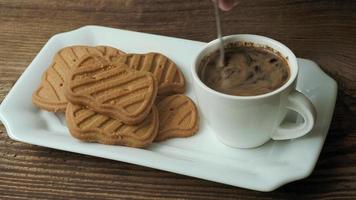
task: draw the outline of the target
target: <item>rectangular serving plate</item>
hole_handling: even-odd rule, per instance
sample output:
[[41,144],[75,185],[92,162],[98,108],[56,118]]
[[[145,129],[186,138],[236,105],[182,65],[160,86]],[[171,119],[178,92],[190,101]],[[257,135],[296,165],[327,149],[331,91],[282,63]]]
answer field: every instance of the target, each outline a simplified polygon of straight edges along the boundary
[[312,171],[317,161],[329,128],[334,108],[337,91],[337,85],[335,81],[324,73],[314,62],[304,59],[298,59],[300,70],[297,89],[309,97],[316,106],[318,118],[314,129],[307,135],[301,138],[284,141],[271,141],[258,148],[250,149],[236,149],[228,147],[219,142],[202,116],[200,123],[200,130],[195,136],[183,139],[179,138],[153,144],[145,149],[140,149],[81,142],[71,137],[62,116],[40,110],[32,105],[31,96],[38,85],[43,72],[50,64],[53,56],[58,50],[66,46],[75,45],[107,45],[115,47],[129,53],[136,53],[159,52],[171,58],[181,69],[187,80],[187,95],[195,100],[194,94],[191,87],[190,67],[194,59],[206,43],[182,39],[96,26],[86,26],[72,31],[55,35],[48,41],[19,79],[0,106],[0,117],[6,128],[9,136],[15,140],[31,144],[135,164],[226,184],[261,191],[271,191],[286,183],[307,177]]

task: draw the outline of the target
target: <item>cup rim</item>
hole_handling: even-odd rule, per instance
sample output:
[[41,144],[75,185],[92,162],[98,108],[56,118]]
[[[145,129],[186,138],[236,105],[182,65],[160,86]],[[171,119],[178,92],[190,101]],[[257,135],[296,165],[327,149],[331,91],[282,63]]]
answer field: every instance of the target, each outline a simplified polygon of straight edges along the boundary
[[[231,40],[227,43],[242,41],[240,42],[251,42],[255,44],[260,44],[252,40],[255,39],[261,39],[266,41],[266,43],[272,43],[280,47],[278,48],[284,49],[285,53],[283,53],[277,50],[276,51],[280,53],[285,57],[287,53],[287,59],[290,70],[291,75],[288,81],[281,86],[277,89],[267,93],[258,95],[246,96],[242,96],[226,94],[212,89],[202,82],[197,73],[198,65],[200,64],[201,60],[205,55],[205,51],[210,47],[215,45],[219,42],[218,38],[209,42],[201,49],[199,53],[194,60],[191,69],[191,73],[193,77],[194,81],[196,81],[202,88],[215,95],[231,99],[247,100],[256,99],[260,99],[272,96],[279,93],[283,91],[287,88],[293,83],[297,76],[299,68],[298,66],[296,57],[292,51],[286,46],[280,42],[271,38],[259,35],[249,34],[237,34],[233,35],[224,36],[223,39],[225,41]],[[253,38],[253,39],[248,40],[236,39],[239,38],[244,38],[247,37]],[[295,73],[292,73],[292,69],[291,62],[295,62],[295,65],[293,65]],[[271,48],[274,49],[276,48]]]

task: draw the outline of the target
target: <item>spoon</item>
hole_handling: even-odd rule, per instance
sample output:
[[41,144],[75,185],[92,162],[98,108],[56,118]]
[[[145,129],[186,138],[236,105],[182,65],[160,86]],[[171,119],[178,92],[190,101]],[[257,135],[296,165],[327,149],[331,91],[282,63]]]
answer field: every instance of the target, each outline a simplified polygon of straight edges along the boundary
[[214,0],[214,5],[215,15],[217,30],[217,36],[219,40],[219,48],[220,54],[218,64],[219,67],[223,67],[225,66],[224,57],[225,53],[224,52],[224,45],[222,35],[221,26],[220,17],[220,13],[218,4],[218,0]]

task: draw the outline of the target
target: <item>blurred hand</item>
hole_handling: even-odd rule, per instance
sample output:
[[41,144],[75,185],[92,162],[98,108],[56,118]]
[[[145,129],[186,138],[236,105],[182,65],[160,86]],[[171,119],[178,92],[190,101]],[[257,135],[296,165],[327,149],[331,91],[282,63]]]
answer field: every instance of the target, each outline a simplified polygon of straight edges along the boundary
[[219,5],[219,8],[224,11],[228,11],[230,10],[239,3],[239,0],[215,0],[213,1],[218,1]]

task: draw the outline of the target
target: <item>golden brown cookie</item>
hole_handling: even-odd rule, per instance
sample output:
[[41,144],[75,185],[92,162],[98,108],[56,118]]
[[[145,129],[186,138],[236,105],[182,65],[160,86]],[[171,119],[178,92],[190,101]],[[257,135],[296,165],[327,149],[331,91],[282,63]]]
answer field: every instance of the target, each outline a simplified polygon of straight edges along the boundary
[[150,73],[142,71],[138,71],[128,68],[126,64],[121,63],[114,65],[103,58],[95,55],[89,55],[82,58],[73,68],[69,74],[67,79],[65,93],[66,97],[71,103],[88,106],[93,110],[100,113],[122,121],[127,124],[132,124],[141,123],[148,114],[153,104],[157,94],[157,83],[153,75]]
[[104,144],[116,145],[120,145],[132,147],[144,147],[152,143],[157,134],[159,122],[157,109],[154,105],[151,111],[144,121],[135,125],[127,125],[118,120],[100,114],[82,106],[76,105],[69,103],[66,112],[66,122],[72,136],[80,140],[88,142],[96,142]]
[[62,49],[56,53],[51,64],[47,70],[43,73],[41,82],[39,86],[33,94],[32,99],[33,103],[40,108],[50,111],[57,112],[64,112],[66,109],[67,101],[64,95],[64,86],[65,78],[72,67],[79,59],[81,57],[87,54],[91,54],[102,55],[100,51],[99,51],[93,47],[81,46],[70,46]]
[[188,137],[194,135],[198,131],[199,127],[199,122],[198,112],[196,107],[193,101],[188,97],[184,95],[180,94],[175,95],[166,97],[159,102],[157,106],[159,114],[159,130],[157,135],[154,141],[162,141],[170,138],[181,137]]
[[137,70],[142,71],[147,71],[153,73],[156,78],[158,82],[158,96],[165,96],[173,94],[181,93],[185,93],[185,79],[182,72],[179,69],[175,63],[165,56],[159,53],[148,53],[146,54],[127,54],[123,56],[112,57],[111,61],[114,63],[120,63],[122,62],[126,64],[130,67]]
[[125,55],[126,53],[123,51],[110,46],[106,46],[102,45],[104,46],[96,46],[95,48],[101,52],[103,57],[108,60],[111,61],[112,59],[112,57],[116,57],[121,55]]

